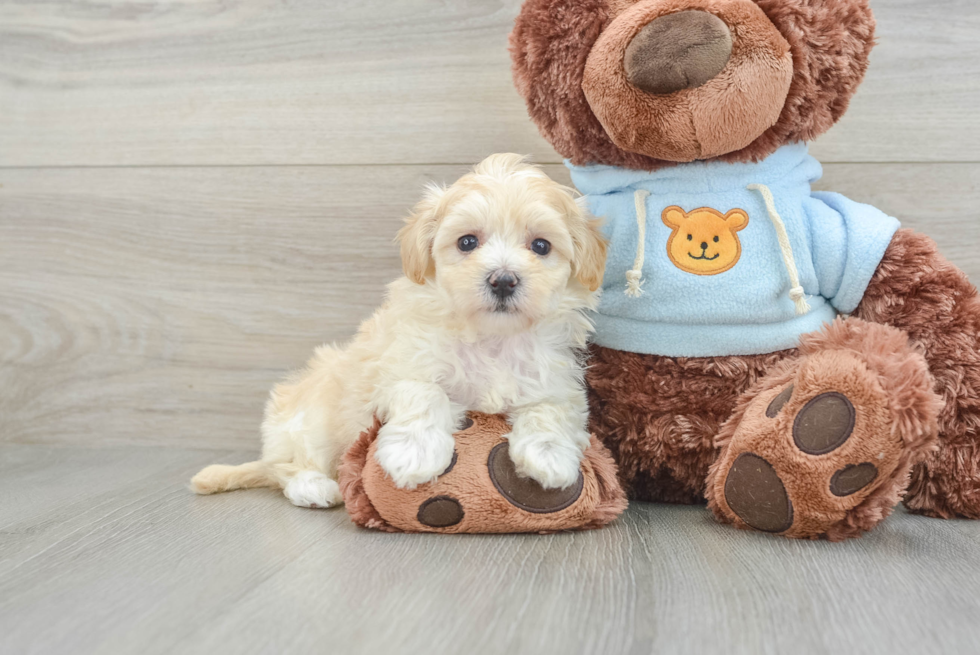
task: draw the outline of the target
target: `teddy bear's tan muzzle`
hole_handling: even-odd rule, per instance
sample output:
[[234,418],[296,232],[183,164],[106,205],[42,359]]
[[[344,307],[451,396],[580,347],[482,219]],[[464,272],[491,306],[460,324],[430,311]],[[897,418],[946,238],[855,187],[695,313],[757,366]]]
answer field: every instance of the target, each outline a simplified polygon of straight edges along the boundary
[[787,99],[793,75],[793,60],[789,44],[756,2],[750,0],[643,0],[629,4],[608,23],[588,54],[581,87],[592,111],[614,144],[627,151],[667,161],[684,162],[717,157],[746,147],[776,123]]

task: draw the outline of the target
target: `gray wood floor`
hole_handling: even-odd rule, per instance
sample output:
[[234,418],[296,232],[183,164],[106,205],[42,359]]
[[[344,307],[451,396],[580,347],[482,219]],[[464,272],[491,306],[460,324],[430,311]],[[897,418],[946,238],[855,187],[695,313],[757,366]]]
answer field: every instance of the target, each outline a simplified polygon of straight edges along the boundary
[[281,495],[265,490],[195,498],[183,485],[194,469],[215,459],[242,461],[249,453],[161,447],[10,444],[0,451],[0,650],[6,653],[595,653],[975,653],[980,642],[980,532],[974,523],[895,515],[865,538],[841,544],[792,541],[736,531],[713,522],[704,508],[635,503],[620,520],[602,531],[542,536],[440,536],[380,534],[355,528],[342,511],[293,508]]
[[[380,301],[384,284],[400,273],[393,232],[427,180],[450,181],[493,150],[529,153],[558,179],[569,180],[559,158],[537,134],[511,84],[505,40],[519,0],[195,0],[101,0],[94,2],[0,0],[0,653],[310,652],[363,653],[651,653],[656,652],[977,653],[980,645],[980,524],[895,515],[863,539],[842,544],[792,542],[719,527],[703,508],[634,504],[620,521],[599,532],[543,536],[458,537],[378,534],[355,529],[342,511],[300,510],[268,490],[198,499],[186,490],[186,479],[203,464],[254,458],[264,397],[270,385],[324,341],[344,340]],[[821,186],[876,205],[930,236],[976,281],[980,277],[980,5],[976,0],[874,0],[880,37],[866,82],[844,120],[811,148],[826,166]]]

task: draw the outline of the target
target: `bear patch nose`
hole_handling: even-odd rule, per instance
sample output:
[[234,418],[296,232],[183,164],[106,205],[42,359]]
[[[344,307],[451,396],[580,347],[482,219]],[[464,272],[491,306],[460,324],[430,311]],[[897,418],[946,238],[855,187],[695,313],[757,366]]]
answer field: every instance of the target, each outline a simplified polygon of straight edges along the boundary
[[728,63],[732,50],[732,36],[728,26],[718,17],[705,11],[689,10],[660,17],[644,26],[630,42],[625,52],[624,65],[628,81],[635,86],[652,94],[665,95],[682,90],[701,86],[718,75]]
[[706,250],[708,247],[708,246],[707,242],[701,242],[700,246],[702,250]]

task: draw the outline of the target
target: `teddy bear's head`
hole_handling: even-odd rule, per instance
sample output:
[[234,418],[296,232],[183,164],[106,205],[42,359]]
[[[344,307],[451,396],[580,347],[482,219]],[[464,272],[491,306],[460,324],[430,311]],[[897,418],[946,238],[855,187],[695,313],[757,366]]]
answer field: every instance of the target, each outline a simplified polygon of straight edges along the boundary
[[809,141],[830,128],[842,115],[864,75],[874,39],[874,20],[867,0],[526,0],[510,38],[515,82],[541,132],[562,155],[579,165],[594,163],[652,170],[674,163],[710,159],[737,162],[761,160],[786,143]]

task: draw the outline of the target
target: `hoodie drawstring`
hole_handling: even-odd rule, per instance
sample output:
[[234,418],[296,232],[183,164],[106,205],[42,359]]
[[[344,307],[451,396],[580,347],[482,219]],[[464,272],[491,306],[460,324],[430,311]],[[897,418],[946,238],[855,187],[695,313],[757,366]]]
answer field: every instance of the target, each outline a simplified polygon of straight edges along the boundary
[[625,294],[633,299],[642,295],[641,281],[645,252],[646,208],[646,198],[651,194],[645,190],[637,190],[634,194],[635,211],[637,219],[638,235],[638,244],[633,268],[626,273],[627,284]]
[[795,311],[797,315],[804,315],[810,311],[810,306],[806,299],[804,290],[800,283],[792,248],[783,220],[777,211],[772,193],[766,185],[760,184],[751,184],[746,187],[751,191],[757,191],[761,194],[771,221],[776,231],[784,263],[792,285],[789,294],[795,305]]

